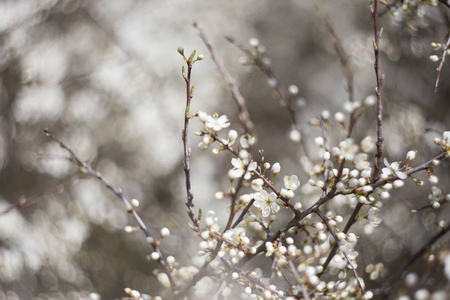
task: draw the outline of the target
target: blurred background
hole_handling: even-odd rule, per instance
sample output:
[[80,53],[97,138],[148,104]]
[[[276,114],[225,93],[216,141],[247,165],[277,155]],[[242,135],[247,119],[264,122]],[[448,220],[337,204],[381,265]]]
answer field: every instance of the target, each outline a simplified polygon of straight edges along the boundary
[[[355,100],[361,100],[373,93],[375,85],[373,65],[373,27],[368,1],[278,1],[106,0],[93,1],[53,0],[2,0],[0,6],[0,207],[5,209],[23,197],[39,196],[80,174],[78,169],[67,161],[67,154],[42,133],[47,128],[99,171],[129,199],[138,198],[141,204],[138,211],[151,231],[157,236],[161,227],[168,227],[172,233],[162,244],[163,253],[175,256],[181,265],[190,265],[198,250],[198,239],[187,226],[181,133],[184,121],[185,89],[181,71],[184,62],[176,50],[181,45],[188,54],[195,49],[206,58],[193,66],[195,92],[191,112],[227,114],[236,130],[243,132],[236,115],[237,109],[225,84],[192,25],[195,20],[202,26],[228,70],[236,79],[242,93],[247,100],[258,140],[258,149],[264,149],[266,161],[282,163],[281,176],[297,174],[305,186],[308,179],[300,160],[305,154],[300,144],[288,139],[291,128],[287,111],[281,107],[264,75],[253,67],[239,65],[240,50],[226,41],[223,36],[230,36],[243,45],[255,36],[265,48],[279,83],[298,86],[301,109],[297,111],[309,152],[318,153],[313,138],[322,134],[320,129],[306,124],[325,109],[335,115],[348,99],[343,72],[333,48],[332,38],[316,12],[320,9],[334,28],[350,58],[354,76]],[[145,259],[151,251],[141,232],[128,234],[123,230],[126,225],[135,225],[120,201],[96,180],[83,179],[60,193],[38,197],[38,203],[0,216],[0,299],[79,299],[94,291],[106,299],[123,298],[125,286],[156,296],[162,288],[154,276],[157,265]],[[440,148],[432,143],[445,130],[449,130],[450,65],[444,65],[438,90],[434,92],[437,63],[429,61],[429,56],[442,53],[433,51],[430,42],[444,42],[449,28],[449,7],[414,6],[417,1],[410,1],[408,9],[393,0],[390,7],[380,5],[380,26],[385,27],[381,43],[381,67],[386,79],[383,87],[385,122],[385,153],[389,160],[404,160],[407,150],[418,150],[417,164],[438,155]],[[450,222],[446,204],[438,210],[426,209],[412,215],[411,210],[428,205],[431,187],[426,174],[420,174],[425,186],[419,188],[411,182],[386,200],[380,214],[384,222],[370,236],[364,233],[366,221],[359,222],[352,230],[360,236],[358,261],[361,266],[382,261],[385,269],[372,281],[363,266],[359,271],[369,288],[380,288],[392,269],[398,268],[439,230],[438,221]],[[215,191],[226,191],[231,157],[225,153],[218,156],[196,148],[201,139],[191,134],[192,158],[191,162],[194,203],[205,212],[212,209],[218,213],[220,222],[224,223],[228,201],[214,199]],[[436,249],[436,263],[417,262],[411,269],[420,275],[422,286],[434,289],[449,289],[438,254],[447,249],[445,236]],[[365,109],[354,132],[356,142],[368,135],[376,138],[375,107]],[[449,161],[443,161],[436,171],[442,193],[449,193]],[[329,203],[345,217],[352,211],[350,204]],[[314,200],[304,188],[304,206]],[[193,119],[191,132],[202,127]],[[340,138],[338,133],[330,142],[336,146]]]

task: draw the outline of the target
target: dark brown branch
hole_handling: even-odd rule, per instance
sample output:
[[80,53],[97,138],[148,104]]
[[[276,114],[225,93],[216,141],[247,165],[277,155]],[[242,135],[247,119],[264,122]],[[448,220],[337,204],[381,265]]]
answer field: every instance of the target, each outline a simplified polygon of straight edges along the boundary
[[187,74],[184,73],[184,67],[182,74],[186,84],[186,104],[184,120],[184,128],[182,132],[182,136],[184,151],[184,157],[183,166],[185,174],[186,190],[187,196],[187,200],[186,205],[188,209],[188,215],[192,222],[194,227],[198,228],[200,225],[200,221],[196,219],[193,210],[194,206],[193,201],[193,195],[191,191],[190,163],[190,155],[191,151],[189,147],[189,141],[188,132],[190,116],[190,106],[193,95],[193,91],[191,87],[191,78],[192,68],[194,61],[192,55],[187,60],[181,52],[179,53],[183,55],[187,65]]
[[[339,248],[341,246],[338,238],[336,234],[333,229],[328,222],[327,219],[320,210],[321,209],[317,208],[313,210],[322,220],[325,224],[328,230],[331,234],[336,243],[335,246]],[[359,279],[359,277],[354,266],[351,261],[346,252],[341,250],[341,251],[346,259],[352,270],[357,281],[359,287],[361,291],[361,295],[364,295],[364,289]]]
[[384,141],[382,129],[382,105],[381,90],[383,82],[383,77],[380,71],[380,45],[379,43],[382,33],[379,29],[378,22],[378,0],[375,0],[371,7],[371,12],[373,17],[374,23],[374,34],[375,38],[373,43],[375,60],[374,64],[376,79],[376,86],[375,90],[377,99],[377,138],[376,145],[377,151],[375,157],[374,163],[374,167],[373,182],[379,179],[381,167],[381,159],[383,151],[383,141]]
[[235,228],[242,220],[243,222],[244,217],[252,206],[255,200],[253,198],[244,209],[241,213],[238,218],[232,226],[231,228]]

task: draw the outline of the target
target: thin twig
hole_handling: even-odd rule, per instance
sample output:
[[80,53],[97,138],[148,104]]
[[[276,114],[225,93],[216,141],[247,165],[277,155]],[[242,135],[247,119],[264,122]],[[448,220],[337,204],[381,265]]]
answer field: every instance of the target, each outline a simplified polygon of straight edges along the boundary
[[211,55],[212,60],[214,61],[218,68],[221,74],[227,83],[229,87],[234,99],[238,106],[239,114],[239,119],[243,126],[244,126],[245,132],[251,134],[254,127],[253,123],[250,118],[250,115],[248,111],[244,97],[241,94],[235,83],[235,79],[228,73],[223,64],[218,58],[213,47],[211,42],[209,41],[202,28],[196,23],[192,24],[196,29],[199,36],[207,47]]
[[192,68],[194,61],[192,54],[187,60],[182,52],[180,52],[183,56],[187,65],[187,76],[184,72],[184,67],[182,74],[186,84],[186,103],[184,123],[184,128],[182,132],[182,136],[184,151],[184,159],[183,164],[185,176],[187,199],[186,205],[188,209],[188,215],[193,223],[194,228],[198,228],[200,225],[200,220],[196,219],[193,210],[194,206],[193,201],[193,195],[191,191],[190,163],[190,158],[191,150],[189,147],[189,141],[188,132],[190,116],[190,109],[191,101],[193,97],[193,88],[191,88],[191,80]]
[[354,73],[350,65],[349,61],[348,56],[343,47],[340,39],[334,30],[333,26],[330,23],[325,13],[320,10],[319,15],[324,23],[326,28],[329,32],[332,38],[333,45],[336,53],[339,59],[339,61],[343,69],[346,80],[347,87],[347,91],[349,96],[349,101],[354,103],[353,79]]
[[[393,278],[400,279],[411,266],[421,257],[442,237],[448,232],[450,231],[450,224],[447,225],[447,226],[443,228],[436,234],[424,245],[406,262],[404,266],[395,273],[393,274],[391,278]],[[387,295],[390,291],[392,289],[392,285],[382,288],[384,289],[383,294],[383,295]],[[389,280],[385,282],[391,282],[393,281]],[[397,282],[401,282],[398,279]]]
[[4,215],[18,209],[35,204],[49,198],[60,194],[70,189],[76,185],[80,182],[80,178],[84,178],[81,176],[74,176],[66,181],[52,188],[47,190],[42,194],[29,197],[21,196],[16,202],[16,203],[10,206],[1,212],[0,211],[0,216]]
[[447,52],[447,51],[450,47],[450,32],[449,30],[448,38],[443,50],[442,57],[438,68],[437,69],[437,77],[435,85],[435,92],[437,92],[441,71],[444,64]]
[[124,196],[120,189],[116,188],[105,179],[101,174],[101,173],[94,170],[91,165],[83,161],[76,155],[72,149],[67,146],[59,139],[55,136],[47,129],[44,129],[45,134],[59,144],[61,148],[65,149],[70,155],[69,160],[74,164],[80,167],[80,169],[83,173],[93,177],[100,181],[103,185],[114,193],[124,204],[126,208],[128,213],[132,214],[138,224],[140,228],[151,243],[150,243],[155,251],[159,254],[158,262],[161,266],[164,272],[168,277],[171,284],[172,289],[175,290],[176,288],[176,284],[172,276],[169,268],[160,250],[158,242],[154,240],[152,236],[144,223],[141,218],[138,214],[135,209]]
[[291,122],[294,129],[300,132],[301,138],[300,142],[304,152],[307,157],[310,157],[309,153],[304,136],[304,133],[299,121],[298,120],[296,110],[296,105],[289,93],[287,89],[276,76],[273,70],[268,65],[264,63],[260,56],[254,55],[251,51],[241,44],[237,42],[231,37],[227,36],[226,39],[227,40],[238,48],[248,56],[252,60],[254,65],[269,79],[275,79],[275,84],[274,89],[279,96],[283,105],[288,111]]
[[[336,243],[335,245],[339,248],[341,246],[338,238],[336,234],[333,229],[328,222],[327,219],[320,210],[321,209],[317,208],[313,210],[322,220],[325,224],[328,230],[331,234]],[[344,250],[341,250],[341,251],[346,259],[354,274],[359,287],[364,299],[364,289],[359,279],[359,277],[354,266],[351,261],[347,254]]]
[[371,12],[373,17],[374,23],[374,34],[375,38],[373,43],[375,60],[374,65],[375,72],[376,78],[376,86],[375,90],[377,99],[377,138],[376,145],[377,151],[375,156],[374,165],[373,182],[378,180],[381,168],[381,159],[383,151],[383,141],[384,141],[382,129],[382,103],[381,90],[384,79],[381,74],[380,67],[380,46],[379,42],[382,34],[382,30],[379,30],[378,21],[378,0],[374,0],[373,4],[371,6]]
[[255,200],[253,198],[247,205],[241,213],[238,218],[232,226],[231,228],[236,228],[238,224],[242,221],[243,221],[244,217],[252,206]]

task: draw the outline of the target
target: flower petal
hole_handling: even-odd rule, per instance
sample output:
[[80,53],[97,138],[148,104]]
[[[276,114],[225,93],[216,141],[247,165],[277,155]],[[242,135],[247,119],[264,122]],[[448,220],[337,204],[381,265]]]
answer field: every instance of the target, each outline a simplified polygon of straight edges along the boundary
[[265,205],[262,209],[262,216],[264,217],[268,217],[270,214],[270,207],[266,205],[266,207]]
[[280,209],[280,207],[277,203],[273,202],[275,203],[272,203],[271,207],[273,211],[273,212],[277,213]]
[[390,165],[386,157],[384,159],[384,163],[387,168],[390,168]]
[[408,176],[404,173],[400,171],[396,171],[396,175],[401,179],[406,179]]

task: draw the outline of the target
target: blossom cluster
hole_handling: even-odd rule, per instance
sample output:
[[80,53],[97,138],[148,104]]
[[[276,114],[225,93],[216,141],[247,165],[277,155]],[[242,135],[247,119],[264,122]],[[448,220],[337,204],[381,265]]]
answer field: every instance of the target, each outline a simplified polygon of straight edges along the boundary
[[[216,193],[216,199],[222,199],[226,196],[237,199],[234,209],[236,214],[242,213],[241,223],[236,227],[228,228],[221,233],[218,219],[214,212],[209,212],[205,221],[206,227],[199,233],[202,238],[199,255],[208,260],[214,257],[215,248],[220,244],[220,249],[216,256],[238,267],[241,260],[263,249],[265,256],[272,259],[275,266],[274,273],[281,277],[291,274],[301,285],[295,285],[283,291],[276,285],[267,286],[262,284],[256,287],[243,272],[236,272],[231,275],[244,289],[245,294],[262,293],[266,299],[277,299],[287,293],[292,295],[301,294],[304,290],[328,293],[341,299],[357,294],[359,288],[365,284],[361,277],[354,278],[344,286],[349,271],[358,269],[357,258],[359,254],[356,249],[358,238],[355,233],[343,231],[338,224],[343,223],[343,217],[329,210],[323,220],[308,213],[300,219],[297,226],[289,227],[282,237],[275,240],[268,240],[264,233],[268,233],[276,220],[276,215],[287,209],[296,214],[302,214],[304,205],[302,198],[307,195],[302,192],[299,178],[296,174],[283,176],[282,186],[278,188],[276,177],[281,171],[281,166],[278,162],[271,164],[260,157],[258,161],[253,160],[252,151],[256,144],[256,137],[246,134],[240,136],[235,129],[228,129],[227,138],[220,137],[220,132],[229,127],[228,118],[223,114],[219,119],[217,114],[210,115],[200,112],[196,114],[204,125],[203,130],[196,134],[204,138],[199,146],[202,150],[214,143],[219,144],[212,152],[216,154],[225,151],[232,154],[231,166],[227,174],[231,184],[229,191]],[[417,151],[409,151],[406,155],[406,164],[396,161],[390,162],[384,157],[380,175],[381,185],[373,180],[373,168],[368,161],[375,148],[374,139],[369,136],[365,137],[357,144],[354,139],[346,138],[333,147],[322,135],[314,138],[321,157],[318,163],[304,165],[310,177],[306,185],[326,192],[335,189],[338,194],[347,196],[353,206],[359,203],[369,207],[364,218],[373,227],[379,226],[382,221],[380,214],[383,201],[389,198],[392,188],[400,188],[404,186],[404,182],[411,174],[411,163],[415,161]],[[325,281],[320,279],[325,260],[336,244],[340,246],[329,262],[330,273],[336,273],[338,281]],[[441,203],[448,200],[449,195],[443,196],[439,189],[434,186],[429,199],[435,203]],[[307,232],[307,238],[312,242],[299,247],[295,241],[298,232]],[[370,274],[373,281],[386,274],[382,268],[366,269]],[[449,133],[445,132],[442,140],[436,141],[446,152],[449,147]],[[248,192],[241,191],[239,197],[236,191],[239,186],[249,187],[252,191]],[[369,300],[374,294],[368,290],[364,296]],[[337,114],[335,121],[342,125],[341,115]]]

